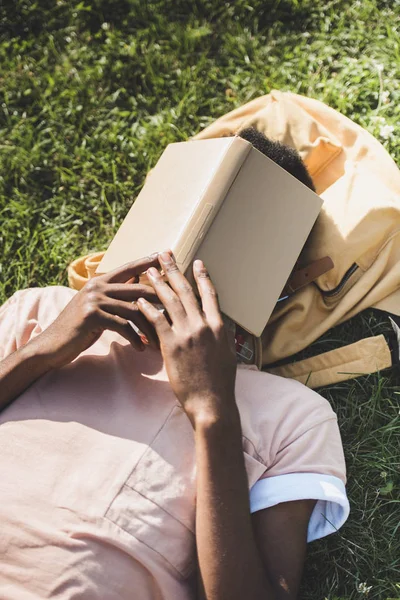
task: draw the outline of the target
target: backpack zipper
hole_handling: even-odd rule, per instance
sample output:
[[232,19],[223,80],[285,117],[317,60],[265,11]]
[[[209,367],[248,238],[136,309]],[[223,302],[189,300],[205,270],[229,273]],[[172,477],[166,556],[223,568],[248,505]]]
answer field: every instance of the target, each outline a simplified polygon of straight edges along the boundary
[[350,278],[358,268],[358,266],[355,262],[348,270],[343,277],[340,283],[334,288],[332,290],[326,291],[321,290],[324,296],[327,297],[331,297],[339,293]]

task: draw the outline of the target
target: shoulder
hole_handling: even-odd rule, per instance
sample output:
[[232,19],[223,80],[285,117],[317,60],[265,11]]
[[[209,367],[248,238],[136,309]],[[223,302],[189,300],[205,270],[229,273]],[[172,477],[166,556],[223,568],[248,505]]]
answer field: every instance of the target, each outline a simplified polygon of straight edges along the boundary
[[297,381],[280,377],[263,372],[240,368],[237,375],[236,398],[241,417],[243,435],[250,441],[260,456],[264,459],[266,466],[271,466],[275,461],[278,454],[285,448],[294,447],[295,440],[305,439],[307,431],[314,435],[323,431],[325,425],[329,423],[329,430],[337,432],[337,418],[328,401],[320,395]]
[[52,308],[52,312],[55,310],[64,308],[65,306],[77,292],[68,287],[60,286],[49,286],[47,287],[27,288],[14,293],[9,299],[0,309],[3,312],[12,307],[16,310],[24,312],[32,310],[41,307]]
[[33,336],[38,334],[58,317],[60,313],[77,292],[66,287],[60,286],[51,286],[43,288],[29,288],[15,292],[0,308],[0,340],[1,354],[3,358],[29,341]]
[[335,419],[336,416],[328,401],[319,394],[296,380],[281,377],[257,370],[239,367],[237,375],[236,388],[236,395],[239,409],[245,413],[255,414],[259,417],[269,414],[276,420],[284,418],[288,419],[290,414],[294,415],[296,420],[306,418],[305,426],[329,419]]
[[276,505],[297,500],[317,500],[308,527],[308,541],[320,538],[340,528],[349,515],[349,505],[345,491],[346,469],[341,439],[336,416],[328,401],[319,394],[294,380],[283,378],[263,372],[239,368],[237,380],[237,400],[241,416],[244,437],[252,442],[247,446],[258,454],[252,457],[261,460],[265,468],[262,478],[252,487],[250,497],[251,512],[255,512]]

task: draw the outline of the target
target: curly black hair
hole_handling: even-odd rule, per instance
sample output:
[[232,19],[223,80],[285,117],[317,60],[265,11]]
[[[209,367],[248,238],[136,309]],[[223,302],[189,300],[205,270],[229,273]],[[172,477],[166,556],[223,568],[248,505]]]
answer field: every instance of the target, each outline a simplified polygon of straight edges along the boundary
[[254,147],[292,175],[309,188],[315,192],[315,187],[306,167],[299,154],[296,150],[288,146],[269,139],[264,134],[253,127],[241,130],[237,135],[250,142]]

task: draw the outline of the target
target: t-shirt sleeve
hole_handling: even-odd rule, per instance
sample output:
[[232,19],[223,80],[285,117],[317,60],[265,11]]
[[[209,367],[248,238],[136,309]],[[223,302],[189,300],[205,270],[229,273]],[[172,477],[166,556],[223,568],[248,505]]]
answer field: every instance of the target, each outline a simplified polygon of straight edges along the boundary
[[[36,316],[29,298],[29,290],[23,290],[15,293],[0,308],[0,360],[4,359],[26,343],[28,342],[33,332],[38,325]],[[29,302],[31,310],[26,310],[27,304]],[[22,309],[25,304],[25,310]]]
[[2,360],[24,345],[31,339],[42,332],[57,316],[76,292],[58,285],[45,288],[30,288],[15,292],[0,308],[0,360]]
[[336,418],[335,416],[311,427],[279,450],[272,465],[250,490],[250,504],[251,512],[255,512],[283,502],[308,499],[313,499],[317,501],[309,522],[308,533],[308,542],[336,532],[345,522],[349,514],[349,504],[345,490],[346,474],[342,444]]

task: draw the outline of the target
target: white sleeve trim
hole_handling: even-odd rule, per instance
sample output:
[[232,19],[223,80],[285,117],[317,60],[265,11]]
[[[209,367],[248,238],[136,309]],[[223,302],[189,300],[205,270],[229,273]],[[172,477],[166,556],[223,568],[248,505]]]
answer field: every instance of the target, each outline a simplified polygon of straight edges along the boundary
[[308,499],[313,499],[317,501],[309,521],[307,541],[309,542],[326,536],[337,531],[347,520],[350,510],[349,503],[347,498],[345,486],[339,478],[334,476],[314,473],[294,473],[276,476],[267,477],[256,482],[250,491],[250,509],[251,513],[285,502]]

